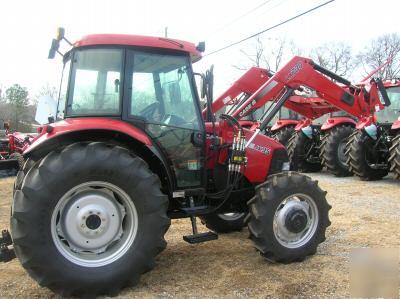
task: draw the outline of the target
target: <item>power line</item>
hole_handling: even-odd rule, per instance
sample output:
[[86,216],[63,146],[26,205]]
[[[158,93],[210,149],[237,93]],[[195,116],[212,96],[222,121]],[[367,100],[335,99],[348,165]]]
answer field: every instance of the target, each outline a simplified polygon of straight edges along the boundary
[[265,5],[274,0],[267,0],[245,13],[237,17],[228,23],[222,26],[216,30],[214,31],[212,35],[214,35],[218,32],[219,32],[225,28],[230,26],[234,23],[247,16],[260,8]]
[[208,56],[219,52],[236,45],[248,40],[266,32],[276,28],[287,23],[307,14],[324,6],[330,3],[336,1],[334,0],[330,0],[301,13],[294,16],[279,23],[272,26],[252,35],[235,42],[216,50],[206,54],[203,56]]

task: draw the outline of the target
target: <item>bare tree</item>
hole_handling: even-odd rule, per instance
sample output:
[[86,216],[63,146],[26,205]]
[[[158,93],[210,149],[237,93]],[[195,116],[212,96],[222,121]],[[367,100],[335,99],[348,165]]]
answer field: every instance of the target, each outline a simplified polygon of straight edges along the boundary
[[51,85],[48,83],[46,83],[46,84],[42,86],[38,93],[37,93],[33,99],[33,103],[36,107],[39,98],[42,96],[49,96],[53,98],[53,99],[57,99],[58,95],[58,91],[56,87]]
[[310,53],[310,57],[317,63],[323,67],[341,76],[349,76],[354,68],[356,63],[352,55],[351,47],[343,42],[330,42],[318,47],[313,49]]
[[359,53],[357,57],[363,66],[366,73],[368,73],[372,71],[380,66],[384,63],[391,57],[391,61],[377,73],[377,76],[386,79],[390,79],[395,78],[400,76],[400,35],[396,33],[383,35],[371,41],[369,45],[364,48],[364,50]]
[[268,70],[277,71],[281,65],[285,52],[287,49],[287,40],[279,38],[272,39],[268,39],[268,45],[265,45],[259,36],[258,36],[248,48],[250,49],[241,49],[240,51],[243,55],[245,61],[242,63],[237,65],[233,65],[233,67],[239,70],[248,70],[251,66],[262,67],[268,69]]

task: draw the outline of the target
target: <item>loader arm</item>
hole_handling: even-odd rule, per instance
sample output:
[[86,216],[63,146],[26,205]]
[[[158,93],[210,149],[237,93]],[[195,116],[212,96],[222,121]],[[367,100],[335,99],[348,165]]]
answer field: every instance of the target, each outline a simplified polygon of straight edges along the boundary
[[[232,111],[239,105],[258,90],[260,86],[264,84],[273,74],[267,70],[262,68],[256,67],[252,67],[237,80],[233,83],[231,87],[227,90],[214,101],[212,105],[212,109],[213,113],[215,113],[226,107],[230,106],[229,110]],[[207,107],[202,111],[203,115],[203,118],[205,118],[207,113]]]
[[[244,101],[232,114],[233,117],[240,119],[266,104],[267,101],[277,101],[283,97],[286,99],[280,104],[288,108],[297,112],[311,119],[314,119],[326,113],[342,110],[358,118],[367,118],[371,116],[376,109],[383,109],[383,106],[379,99],[378,91],[378,87],[375,81],[371,81],[369,93],[363,86],[355,86],[345,79],[329,71],[314,63],[311,59],[295,56],[279,71],[270,78],[253,94]],[[318,98],[308,98],[294,95],[293,91],[301,89],[304,85],[317,92]],[[331,80],[333,79],[343,85],[336,83]]]

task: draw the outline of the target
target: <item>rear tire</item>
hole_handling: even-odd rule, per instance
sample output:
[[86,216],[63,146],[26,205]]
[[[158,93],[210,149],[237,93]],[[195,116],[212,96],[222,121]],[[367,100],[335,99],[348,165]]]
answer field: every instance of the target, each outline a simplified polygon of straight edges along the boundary
[[103,143],[75,143],[61,150],[53,151],[27,171],[21,187],[15,191],[11,221],[11,232],[17,257],[30,276],[40,284],[63,296],[78,296],[117,295],[121,288],[137,284],[141,275],[154,267],[154,257],[166,247],[164,235],[170,224],[170,220],[166,215],[168,204],[168,197],[160,192],[160,179],[149,170],[146,163],[124,148]]
[[295,132],[289,140],[287,146],[287,151],[289,156],[290,164],[290,169],[295,171],[306,172],[319,172],[322,168],[320,161],[312,161],[308,152],[312,146],[316,147],[313,140],[307,137],[302,131],[297,131],[299,132]]
[[390,153],[389,161],[390,165],[390,171],[394,173],[395,177],[395,178],[400,180],[400,134],[398,134],[393,140],[389,151]]
[[347,159],[345,153],[346,144],[350,135],[354,132],[352,127],[344,125],[335,127],[328,131],[322,139],[320,155],[321,160],[321,164],[326,167],[327,171],[333,174],[338,177],[342,177],[351,176],[352,174],[347,164]]
[[248,202],[249,210],[250,210],[248,227],[250,232],[250,238],[254,243],[257,250],[267,259],[272,262],[288,263],[302,260],[308,256],[316,253],[317,246],[325,240],[325,232],[330,223],[328,214],[331,207],[327,202],[325,197],[326,193],[319,188],[317,182],[312,180],[307,176],[294,172],[288,172],[270,176],[267,181],[256,187],[256,195]]
[[241,231],[245,225],[244,219],[246,218],[246,213],[227,213],[225,214],[213,214],[205,215],[200,217],[202,222],[206,227],[215,232],[220,233],[227,233],[237,231]]
[[360,130],[356,130],[349,138],[346,147],[347,164],[349,165],[349,169],[352,173],[356,175],[362,180],[379,180],[388,175],[389,169],[375,168],[372,167],[371,161],[368,160],[369,151],[373,146],[374,140],[370,137],[364,131]]
[[272,138],[276,140],[280,143],[286,147],[287,147],[289,140],[294,133],[295,133],[294,126],[287,126],[278,130],[272,137]]

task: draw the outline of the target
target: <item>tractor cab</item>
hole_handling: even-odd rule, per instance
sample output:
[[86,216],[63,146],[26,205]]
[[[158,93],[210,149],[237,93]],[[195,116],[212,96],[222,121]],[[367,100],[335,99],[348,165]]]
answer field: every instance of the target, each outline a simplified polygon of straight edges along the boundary
[[384,109],[376,113],[377,123],[381,125],[391,125],[399,119],[400,115],[400,82],[397,78],[393,80],[384,82],[384,85],[390,101],[390,105]]
[[[166,39],[135,36],[107,35],[90,35],[77,42],[71,50],[64,55],[64,65],[57,119],[64,119],[105,117],[122,120],[143,131],[151,138],[152,142],[161,149],[171,162],[171,168],[175,175],[177,188],[198,187],[201,183],[201,163],[203,155],[203,142],[202,138],[204,130],[191,63],[200,58],[200,53],[193,44]],[[163,49],[156,49],[157,45]]]

